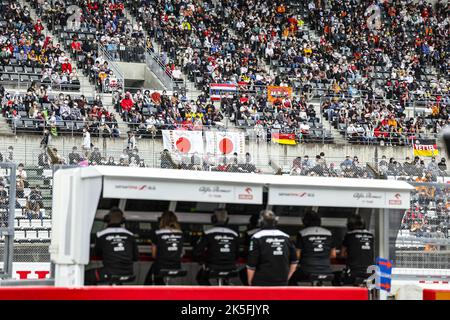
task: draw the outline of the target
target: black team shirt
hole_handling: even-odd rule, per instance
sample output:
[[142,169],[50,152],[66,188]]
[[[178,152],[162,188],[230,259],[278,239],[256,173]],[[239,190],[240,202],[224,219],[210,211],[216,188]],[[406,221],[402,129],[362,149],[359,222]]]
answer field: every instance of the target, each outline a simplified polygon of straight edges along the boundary
[[331,249],[333,248],[332,241],[332,235],[330,231],[324,228],[314,226],[316,227],[309,227],[299,231],[297,239],[296,247],[301,250],[300,261],[300,270],[306,274],[317,273],[331,273],[330,256]]
[[170,269],[172,268],[177,269],[181,268],[181,259],[183,248],[183,234],[181,230],[171,229],[159,229],[154,232],[151,240],[153,244],[157,246],[156,262],[160,268],[165,268]]
[[[239,235],[234,231],[224,226],[216,226],[209,230],[205,231],[195,248],[193,254],[197,260],[203,260],[207,266],[213,269],[220,270],[234,269],[235,267],[239,252]],[[204,254],[207,257],[203,258]]]
[[343,246],[347,248],[347,266],[351,271],[353,273],[366,273],[367,267],[374,264],[374,235],[367,230],[357,229],[358,230],[348,231],[344,238]]
[[292,264],[297,264],[297,260],[295,246],[287,234],[274,228],[265,228],[255,233],[251,238],[247,264],[247,268],[256,271],[251,285],[260,286],[280,286],[287,285],[290,266]]
[[103,261],[103,265],[106,272],[113,275],[126,275],[133,274],[133,262],[138,260],[138,248],[133,234],[126,229],[119,226],[111,226],[98,232],[96,236],[95,247],[94,252],[95,256],[101,257]]

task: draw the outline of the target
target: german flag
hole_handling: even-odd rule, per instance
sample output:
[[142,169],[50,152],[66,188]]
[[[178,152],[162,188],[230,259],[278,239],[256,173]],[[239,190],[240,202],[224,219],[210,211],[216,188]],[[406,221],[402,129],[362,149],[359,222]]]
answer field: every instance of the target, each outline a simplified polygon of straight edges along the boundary
[[296,145],[295,134],[291,133],[288,134],[284,133],[278,133],[272,132],[271,138],[272,140],[272,142],[281,144],[292,145]]
[[435,140],[427,139],[425,139],[415,140],[413,146],[414,156],[418,156],[429,157],[438,156],[439,154],[438,148]]

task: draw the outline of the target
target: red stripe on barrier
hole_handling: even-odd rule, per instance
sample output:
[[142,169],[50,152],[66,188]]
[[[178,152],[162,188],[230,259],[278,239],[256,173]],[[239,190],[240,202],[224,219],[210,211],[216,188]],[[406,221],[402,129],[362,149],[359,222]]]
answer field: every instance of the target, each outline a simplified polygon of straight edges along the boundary
[[107,286],[100,286],[96,287],[65,288],[57,287],[0,287],[0,300],[368,300],[368,290],[364,288],[342,287],[338,288],[326,287],[313,287],[303,288],[281,287],[272,288],[226,287],[203,287],[173,286],[169,287],[120,286],[113,287]]
[[442,296],[448,296],[450,299],[450,290],[442,290],[428,289],[424,289],[423,292],[423,300],[443,300],[441,299],[437,299],[437,295],[442,294]]

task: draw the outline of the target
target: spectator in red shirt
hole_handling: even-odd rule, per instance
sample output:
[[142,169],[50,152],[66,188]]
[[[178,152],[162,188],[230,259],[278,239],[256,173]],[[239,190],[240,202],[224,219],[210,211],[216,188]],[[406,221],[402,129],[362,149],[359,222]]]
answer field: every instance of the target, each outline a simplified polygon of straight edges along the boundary
[[130,112],[134,104],[134,101],[132,100],[130,92],[126,92],[125,97],[121,100],[120,104],[122,111],[122,115],[125,121],[129,122],[128,121],[129,112]]
[[72,72],[72,66],[67,58],[64,63],[62,65],[62,72],[65,73],[71,74]]
[[40,19],[38,19],[36,24],[34,25],[34,29],[38,35],[42,35],[41,34],[44,29],[44,26],[42,24]]
[[77,41],[76,37],[75,40],[74,38],[71,44],[71,48],[73,53],[78,53],[82,51],[81,44],[81,42]]

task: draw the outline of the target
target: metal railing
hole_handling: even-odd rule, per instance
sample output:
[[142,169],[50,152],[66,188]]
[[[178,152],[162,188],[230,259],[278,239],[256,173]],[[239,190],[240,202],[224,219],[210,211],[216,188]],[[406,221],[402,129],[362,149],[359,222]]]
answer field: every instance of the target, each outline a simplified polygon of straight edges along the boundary
[[104,47],[114,61],[124,62],[145,63],[145,47],[139,45],[129,46],[131,45],[126,46],[121,44],[115,44],[114,46],[110,44],[106,44]]
[[[175,82],[177,82],[178,80],[173,77],[171,70],[166,67],[160,59],[155,52],[148,48],[145,53],[145,62],[150,70],[152,71],[165,87],[168,90],[173,90],[176,86]],[[179,82],[183,82],[180,78]]]
[[109,67],[113,72],[117,79],[117,85],[112,88],[107,86],[103,86],[103,92],[111,92],[118,89],[123,91],[124,90],[125,82],[125,78],[124,74],[120,69],[118,65],[114,62],[116,61],[113,56],[111,56],[110,52],[107,51],[105,47],[99,44],[98,47],[98,55],[107,61]]
[[[39,75],[39,80],[22,80],[21,75],[30,75],[26,73],[21,73],[1,72],[4,74],[8,74],[10,79],[5,80],[0,77],[0,84],[9,88],[20,90],[25,90],[29,88],[33,83],[37,83],[38,85],[42,85],[47,86],[48,90],[59,91],[64,91],[78,93],[82,91],[85,92],[94,92],[94,90],[86,90],[86,88],[81,85],[81,82],[77,84],[69,83],[58,83],[51,79],[47,79],[50,81],[42,81],[42,77],[43,76]],[[17,79],[11,80],[11,75],[17,76]]]

